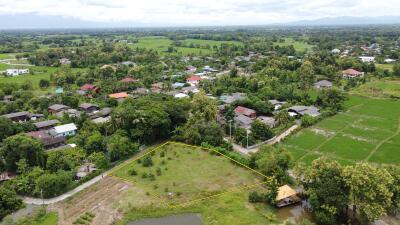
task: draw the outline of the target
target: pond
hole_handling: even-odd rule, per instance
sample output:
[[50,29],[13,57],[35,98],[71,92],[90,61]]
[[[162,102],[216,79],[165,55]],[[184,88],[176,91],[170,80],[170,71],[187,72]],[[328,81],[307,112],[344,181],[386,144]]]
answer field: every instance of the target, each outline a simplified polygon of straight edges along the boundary
[[309,210],[310,206],[308,202],[304,200],[302,202],[297,204],[277,209],[276,213],[278,218],[284,220],[289,220],[293,221],[300,222],[304,220],[307,220],[311,222],[315,222],[314,216],[312,212]]
[[169,216],[158,218],[152,218],[140,220],[132,222],[129,222],[128,225],[203,225],[202,219],[200,214],[190,213],[186,214],[184,214]]

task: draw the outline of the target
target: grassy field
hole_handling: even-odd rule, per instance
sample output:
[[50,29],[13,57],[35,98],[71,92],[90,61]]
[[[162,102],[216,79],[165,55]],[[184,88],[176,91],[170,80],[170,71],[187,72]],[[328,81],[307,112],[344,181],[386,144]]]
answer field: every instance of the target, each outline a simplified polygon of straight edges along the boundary
[[[171,54],[180,54],[187,55],[191,54],[200,55],[204,55],[213,53],[212,47],[215,45],[219,46],[224,43],[231,44],[242,45],[242,42],[228,41],[221,41],[203,40],[191,39],[187,39],[182,42],[188,45],[192,44],[201,46],[201,48],[178,47],[174,47],[178,52]],[[150,36],[146,37],[142,37],[138,39],[138,43],[133,44],[132,46],[135,47],[151,49],[164,54],[169,54],[165,52],[173,42],[173,41],[165,37],[155,36]],[[211,46],[211,49],[202,48],[207,45]]]
[[388,97],[400,98],[400,79],[376,79],[372,81],[364,84],[360,86],[353,90],[352,91],[353,94],[369,97],[382,98],[390,98]]
[[376,68],[386,70],[393,71],[393,68],[394,64],[375,64]]
[[304,51],[310,50],[315,46],[311,45],[310,45],[304,42],[296,41],[292,38],[286,38],[284,40],[286,41],[282,42],[276,42],[273,44],[280,46],[288,46],[293,45],[294,49],[297,51],[303,52]]
[[288,149],[292,154],[295,160],[309,164],[315,159],[324,156],[337,160],[343,164],[351,164],[360,161],[368,161],[373,163],[396,164],[400,163],[400,102],[387,99],[371,99],[355,96],[351,96],[347,104],[347,111],[326,119],[309,128],[305,129],[290,137],[279,145]]
[[[247,169],[237,166],[224,157],[215,155],[199,148],[184,146],[170,143],[157,151],[151,157],[154,165],[150,167],[143,167],[144,160],[132,162],[112,173],[112,175],[133,184],[135,188],[125,192],[121,200],[114,204],[115,208],[125,213],[124,219],[118,224],[125,224],[130,221],[143,218],[154,217],[190,212],[201,213],[205,225],[218,224],[224,225],[233,224],[271,224],[266,216],[275,213],[272,208],[264,204],[249,204],[248,195],[251,190],[264,188],[259,186],[243,190],[243,185],[250,185],[261,182],[261,176]],[[144,173],[149,174],[154,174],[154,179],[142,177]],[[131,170],[136,170],[137,175],[128,175]],[[157,168],[161,169],[161,175],[157,176]],[[219,195],[204,199],[202,198],[220,193]]]
[[34,222],[32,225],[57,225],[58,221],[58,217],[56,213],[52,212],[52,213],[45,214],[47,215],[45,216],[39,221]]

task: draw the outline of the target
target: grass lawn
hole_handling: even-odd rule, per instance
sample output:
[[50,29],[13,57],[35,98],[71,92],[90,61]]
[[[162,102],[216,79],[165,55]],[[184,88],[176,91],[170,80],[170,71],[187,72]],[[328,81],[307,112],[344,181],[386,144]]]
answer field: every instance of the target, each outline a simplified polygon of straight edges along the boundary
[[0,60],[3,59],[14,59],[15,57],[15,55],[14,54],[6,53],[1,53],[0,56]]
[[58,221],[58,217],[56,213],[52,212],[47,214],[45,215],[47,216],[45,216],[39,221],[34,222],[32,225],[57,225]]
[[[155,151],[151,156],[154,165],[150,167],[143,167],[144,157],[139,161],[134,161],[113,172],[113,176],[121,178],[132,183],[138,190],[127,191],[122,199],[127,200],[118,202],[113,206],[124,213],[124,219],[118,224],[125,224],[130,221],[144,218],[157,217],[188,212],[201,213],[205,225],[218,224],[224,225],[235,224],[271,224],[265,215],[275,212],[272,208],[264,204],[249,204],[248,199],[249,192],[255,189],[264,189],[260,185],[250,189],[242,189],[243,185],[250,185],[261,182],[261,176],[245,168],[240,167],[224,157],[216,155],[196,147],[190,147],[172,143],[170,143]],[[128,175],[131,170],[136,170],[137,175]],[[154,179],[148,178],[148,174],[154,174]],[[220,194],[206,199],[200,198]],[[147,173],[147,178],[143,178],[143,173]],[[157,175],[157,168],[162,172]]]
[[[190,55],[188,54],[204,55],[213,53],[212,47],[215,45],[219,46],[224,43],[230,44],[243,45],[241,42],[233,41],[223,41],[203,40],[191,39],[187,39],[182,42],[188,45],[192,43],[196,45],[200,45],[200,48],[178,47],[173,47],[178,51],[175,53],[170,53],[172,54],[177,54]],[[160,53],[165,54],[170,54],[166,52],[166,50],[174,42],[166,37],[156,36],[147,36],[138,38],[138,43],[135,43],[132,45],[135,49],[136,47],[143,48],[152,49]],[[212,48],[209,49],[204,47],[208,45]]]
[[363,96],[370,97],[368,96],[379,98],[386,98],[391,97],[400,98],[400,79],[376,79],[372,81],[364,84],[360,86],[353,90],[352,89],[352,93]]
[[313,159],[323,156],[337,160],[344,164],[349,164],[361,161],[368,161],[378,163],[396,164],[400,163],[400,102],[395,100],[385,99],[375,99],[367,98],[351,95],[349,101],[345,103],[348,107],[346,111],[324,120],[309,128],[302,130],[290,137],[280,144],[287,149],[293,154],[295,160],[299,162],[311,163]]
[[288,46],[293,45],[294,49],[297,51],[301,52],[305,51],[310,50],[315,46],[311,45],[310,45],[304,42],[298,41],[296,41],[292,38],[286,38],[285,37],[284,42],[276,42],[273,44],[280,46]]
[[380,69],[385,70],[393,71],[393,68],[394,64],[375,64],[376,68]]

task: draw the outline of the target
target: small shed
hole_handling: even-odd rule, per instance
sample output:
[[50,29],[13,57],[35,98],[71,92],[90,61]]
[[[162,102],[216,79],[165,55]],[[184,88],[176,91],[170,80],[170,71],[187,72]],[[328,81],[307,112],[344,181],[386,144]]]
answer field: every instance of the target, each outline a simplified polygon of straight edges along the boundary
[[297,203],[301,201],[301,199],[297,196],[297,192],[289,186],[287,185],[285,185],[278,188],[278,193],[276,199],[276,203],[277,207],[283,207]]

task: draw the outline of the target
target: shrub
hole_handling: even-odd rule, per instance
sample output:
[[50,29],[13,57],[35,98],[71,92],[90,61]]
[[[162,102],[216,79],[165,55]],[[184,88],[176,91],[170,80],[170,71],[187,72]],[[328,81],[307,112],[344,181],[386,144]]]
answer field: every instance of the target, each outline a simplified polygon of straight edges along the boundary
[[143,160],[142,166],[143,165],[145,167],[149,167],[153,166],[153,162],[151,157],[150,156],[146,156]]
[[132,168],[132,170],[131,168],[128,172],[128,174],[132,176],[136,176],[137,175],[137,171],[136,170]]

